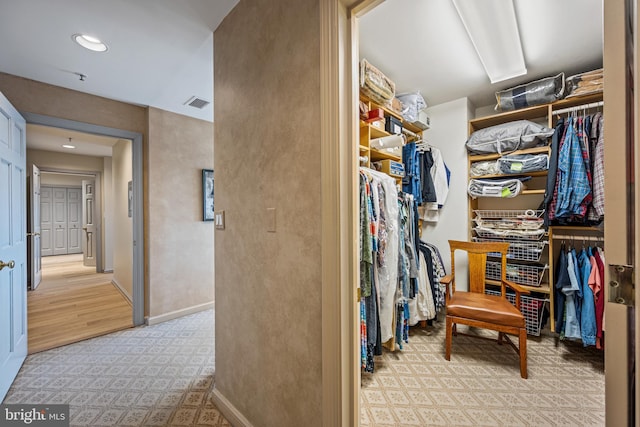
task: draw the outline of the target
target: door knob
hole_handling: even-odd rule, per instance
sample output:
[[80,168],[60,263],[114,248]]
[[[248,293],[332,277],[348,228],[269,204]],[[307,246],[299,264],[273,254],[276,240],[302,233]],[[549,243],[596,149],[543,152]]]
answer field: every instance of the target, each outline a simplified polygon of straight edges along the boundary
[[34,236],[40,236],[40,233],[38,232],[34,232],[36,233],[27,233],[27,237]]
[[13,269],[15,266],[15,261],[12,260],[7,263],[4,262],[0,260],[0,270],[1,270],[6,267],[10,268],[8,269]]

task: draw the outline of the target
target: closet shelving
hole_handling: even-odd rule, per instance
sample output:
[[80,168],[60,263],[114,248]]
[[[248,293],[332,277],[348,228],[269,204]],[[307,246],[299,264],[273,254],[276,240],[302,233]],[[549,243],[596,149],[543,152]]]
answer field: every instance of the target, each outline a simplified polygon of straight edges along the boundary
[[[536,216],[542,216],[538,209],[543,200],[546,188],[547,171],[528,172],[517,174],[489,174],[481,176],[472,176],[470,172],[472,164],[477,162],[498,160],[503,154],[470,155],[468,157],[468,179],[505,178],[527,178],[526,187],[518,196],[511,198],[480,197],[475,199],[469,197],[470,240],[483,241],[488,239],[510,241],[512,246],[508,263],[508,278],[520,284],[526,289],[532,292],[531,297],[543,299],[549,302],[551,330],[555,332],[553,300],[553,282],[554,274],[553,261],[557,248],[554,244],[554,234],[562,233],[575,234],[577,242],[581,233],[588,236],[601,234],[600,229],[585,227],[550,227],[548,232],[541,232],[536,236],[515,239],[511,236],[490,235],[475,231],[478,213],[484,216],[483,220],[510,220],[512,216],[523,217],[525,213],[536,212]],[[553,128],[555,124],[555,111],[578,106],[588,105],[602,101],[602,93],[588,95],[561,100],[556,102],[493,115],[471,120],[468,129],[469,135],[478,130],[500,124],[518,120],[529,120]],[[551,154],[550,145],[515,151],[511,154]],[[491,277],[498,278],[489,260],[486,283],[490,292],[501,284]],[[525,313],[529,333],[539,334],[539,328],[531,327],[529,316]],[[492,214],[492,218],[488,218],[487,214]]]
[[[387,151],[375,149],[371,147],[370,142],[373,139],[392,135],[385,130],[364,121],[360,119],[360,135],[358,148],[360,157],[366,157],[367,161],[361,161],[359,166],[371,167],[371,163],[382,160],[392,160],[402,162],[402,158],[401,153],[391,153]],[[369,110],[381,108],[385,117],[393,117],[401,121],[404,130],[405,128],[417,137],[410,136],[407,141],[422,137],[422,129],[404,120],[400,114],[384,106],[379,104],[362,94],[360,94],[360,101],[366,103]]]

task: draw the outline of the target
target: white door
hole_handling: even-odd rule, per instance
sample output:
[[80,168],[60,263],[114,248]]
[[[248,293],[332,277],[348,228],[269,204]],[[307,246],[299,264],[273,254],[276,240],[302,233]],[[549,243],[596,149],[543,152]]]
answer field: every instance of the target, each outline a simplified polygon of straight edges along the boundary
[[83,219],[83,226],[84,236],[82,249],[83,253],[83,262],[85,266],[96,266],[96,239],[95,210],[95,180],[83,180],[82,185],[82,193],[83,207],[82,211]]
[[2,94],[0,94],[0,264],[1,268],[0,273],[0,401],[2,401],[27,355],[27,295],[26,198],[26,150],[25,121]]
[[52,231],[53,227],[52,220],[52,188],[41,186],[40,195],[40,213],[41,219],[40,223],[41,237],[40,241],[41,247],[41,256],[49,256],[53,255],[53,235]]
[[67,235],[68,233],[67,244],[68,254],[82,253],[82,190],[79,188],[67,188]]
[[52,189],[53,205],[52,215],[53,223],[53,255],[62,255],[67,254],[67,193],[66,188],[59,188],[57,187]]
[[29,237],[28,242],[29,252],[28,256],[30,266],[29,275],[29,285],[32,290],[36,289],[41,280],[41,206],[40,195],[41,191],[40,182],[40,170],[36,165],[32,165],[32,170],[30,184],[30,198]]

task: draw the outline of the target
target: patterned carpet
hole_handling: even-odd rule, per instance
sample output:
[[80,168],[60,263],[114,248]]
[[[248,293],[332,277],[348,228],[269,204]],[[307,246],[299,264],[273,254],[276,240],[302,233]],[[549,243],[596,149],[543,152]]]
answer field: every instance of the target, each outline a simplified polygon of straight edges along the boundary
[[[403,351],[387,353],[376,359],[376,373],[362,376],[361,419],[363,426],[574,426],[605,425],[603,353],[571,342],[557,342],[551,335],[543,338],[530,337],[528,341],[529,380],[520,379],[517,355],[507,346],[500,347],[488,341],[459,336],[454,338],[450,363],[444,360],[444,326],[425,329],[412,329],[410,340]],[[209,310],[153,326],[131,329],[29,356],[3,403],[70,404],[72,426],[230,426],[212,403],[211,394],[214,372],[213,311]]]
[[3,403],[55,404],[70,403],[71,426],[230,426],[212,403],[210,392],[213,386],[214,366],[214,333],[213,310],[209,310],[153,326],[131,329],[28,356],[26,361]]
[[413,329],[404,350],[393,353],[387,351],[375,361],[377,370],[372,374],[363,374],[361,392],[361,425],[366,426],[589,426],[605,426],[604,370],[603,353],[595,348],[584,348],[579,343],[560,341],[549,335],[541,337],[528,337],[528,380],[521,380],[517,355],[508,345],[499,346],[489,341],[461,336],[453,338],[451,362],[444,360],[444,323],[425,329]]

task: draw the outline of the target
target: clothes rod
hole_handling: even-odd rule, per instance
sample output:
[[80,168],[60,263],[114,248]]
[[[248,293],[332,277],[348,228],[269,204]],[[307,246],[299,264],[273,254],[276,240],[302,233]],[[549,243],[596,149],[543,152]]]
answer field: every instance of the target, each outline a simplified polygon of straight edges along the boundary
[[562,110],[553,111],[554,114],[558,114],[559,115],[565,113],[595,108],[600,107],[604,105],[604,104],[603,100],[599,102],[592,103],[561,109]]
[[577,241],[583,240],[584,241],[604,241],[604,237],[600,236],[593,236],[571,235],[559,235],[553,234],[552,237],[554,239],[559,239]]

